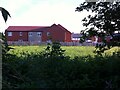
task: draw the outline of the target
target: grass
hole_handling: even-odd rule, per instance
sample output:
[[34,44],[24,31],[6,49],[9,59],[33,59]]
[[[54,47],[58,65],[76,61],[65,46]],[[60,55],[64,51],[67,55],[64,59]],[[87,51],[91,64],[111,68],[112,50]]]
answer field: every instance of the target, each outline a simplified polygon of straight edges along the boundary
[[110,50],[105,51],[105,54],[108,55],[112,55],[114,51],[115,52],[120,51],[120,47],[113,47],[115,48],[111,48]]
[[[87,55],[94,56],[95,54],[93,52],[95,48],[96,47],[90,46],[62,46],[62,49],[65,50],[66,50],[65,53],[66,56],[71,56],[69,57],[74,58],[75,56],[79,56],[77,57],[82,56],[89,56]],[[9,53],[19,56],[22,56],[20,55],[24,53],[28,54],[39,53],[45,50],[46,46],[10,46],[14,48],[15,49],[10,50]],[[111,49],[106,51],[105,54],[107,55],[111,55],[113,51],[116,51],[120,48],[117,47],[115,47]]]
[[94,52],[94,47],[90,46],[69,46],[71,47],[64,46],[63,49],[66,50],[65,54],[68,55],[73,58],[73,57],[78,56],[85,56],[89,55],[94,56],[93,50]]
[[[94,47],[86,46],[62,46],[62,49],[67,51],[65,51],[65,55],[68,56],[68,55],[72,58],[74,58],[76,56],[83,56],[92,55],[93,57],[94,53],[93,54]],[[24,52],[27,53],[32,54],[33,53],[37,53],[41,52],[45,50],[46,46],[11,46],[15,49],[10,50],[9,53],[18,55],[19,57],[20,55],[20,54]]]

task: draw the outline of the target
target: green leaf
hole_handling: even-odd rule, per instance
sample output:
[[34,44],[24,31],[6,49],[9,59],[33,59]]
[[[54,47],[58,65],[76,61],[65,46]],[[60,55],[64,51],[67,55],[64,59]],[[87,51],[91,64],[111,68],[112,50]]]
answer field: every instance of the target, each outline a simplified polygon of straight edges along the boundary
[[8,11],[5,9],[1,7],[0,8],[1,13],[2,11],[2,15],[5,21],[6,22],[8,18],[8,16],[11,17]]

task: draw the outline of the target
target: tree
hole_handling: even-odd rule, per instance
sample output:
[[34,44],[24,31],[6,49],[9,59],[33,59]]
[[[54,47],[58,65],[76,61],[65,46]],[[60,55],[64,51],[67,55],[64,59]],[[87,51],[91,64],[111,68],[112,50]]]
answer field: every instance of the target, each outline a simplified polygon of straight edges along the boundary
[[[85,37],[88,36],[97,36],[101,37],[104,44],[104,45],[101,46],[103,49],[106,45],[109,49],[110,47],[111,46],[113,42],[111,44],[106,42],[105,37],[105,36],[109,35],[109,36],[113,37],[114,32],[117,31],[119,32],[120,30],[120,2],[99,2],[102,0],[98,0],[95,2],[85,2],[81,4],[80,5],[80,6],[76,8],[76,11],[80,12],[84,10],[90,11],[94,13],[93,17],[92,15],[89,15],[82,20],[83,21],[83,25],[84,27],[85,25],[86,29],[81,31]],[[88,28],[89,25],[90,28]]]
[[[2,55],[3,59],[6,53],[10,48],[9,48],[5,37],[3,33],[0,32],[0,43],[2,46]],[[11,17],[8,11],[5,9],[1,7],[0,6],[0,10],[4,19],[5,23],[7,20],[9,15],[10,18]]]

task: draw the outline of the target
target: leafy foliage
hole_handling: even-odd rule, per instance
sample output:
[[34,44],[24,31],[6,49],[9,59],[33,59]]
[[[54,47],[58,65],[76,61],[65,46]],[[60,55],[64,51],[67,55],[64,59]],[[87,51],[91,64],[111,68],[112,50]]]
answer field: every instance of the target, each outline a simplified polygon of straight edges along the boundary
[[63,57],[64,55],[65,50],[62,50],[61,46],[59,42],[53,42],[51,46],[51,44],[48,44],[48,45],[44,52],[43,53],[44,57],[48,58],[49,57]]
[[14,49],[8,46],[6,38],[3,33],[0,33],[1,39],[0,37],[1,41],[2,51],[2,58],[4,61],[4,57],[8,54],[7,53],[10,49]]
[[43,54],[38,53],[34,53],[31,55],[30,55],[26,53],[20,53],[22,54],[21,57],[10,55],[5,58],[6,63],[7,64],[3,65],[3,89],[20,89],[20,88],[24,89],[49,88],[68,88],[66,89],[75,88],[101,88],[106,90],[109,89],[120,89],[120,62],[119,58],[120,56],[116,53],[115,52],[113,56],[104,56],[106,57],[98,56],[94,57],[88,56],[74,57],[76,58],[70,59],[69,56],[64,56],[64,58],[59,58],[59,55],[55,57],[49,57],[47,58],[43,56]]
[[[4,58],[6,55],[6,54],[9,50],[10,49],[12,48],[8,47],[7,41],[5,35],[4,34],[0,32],[0,37],[1,35],[0,39],[1,41],[0,42],[2,46],[2,54],[3,60]],[[8,16],[11,17],[8,11],[2,7],[0,7],[0,10],[5,21],[6,22],[8,18]]]
[[[92,28],[88,29],[91,30],[91,33],[94,32],[94,34],[98,34],[98,35],[102,34],[101,35],[105,33],[106,34],[112,35],[114,31],[119,31],[120,29],[119,21],[120,17],[119,15],[120,13],[120,3],[118,2],[113,2],[115,3],[109,2],[99,2],[100,1],[98,0],[98,2],[84,2],[84,3],[79,6],[81,7],[77,7],[76,10],[77,11],[82,11],[84,10],[91,11],[96,14],[94,16],[90,15],[89,16],[84,18],[83,21],[84,22],[83,25],[87,27],[89,25],[91,25]],[[99,31],[101,33],[98,33]],[[97,33],[95,33],[96,31]]]
[[[80,12],[84,10],[91,11],[93,14],[94,12],[94,15],[90,15],[86,17],[81,21],[83,21],[83,25],[84,27],[85,25],[86,29],[81,31],[85,37],[88,36],[86,37],[92,36],[96,36],[101,37],[104,44],[104,45],[101,46],[103,47],[107,46],[109,49],[110,45],[110,44],[106,42],[105,37],[105,36],[109,35],[109,36],[113,37],[113,33],[116,31],[118,31],[119,33],[120,29],[120,2],[99,2],[102,0],[97,0],[97,2],[86,2],[82,3],[79,7],[76,8],[76,11]],[[91,28],[87,28],[88,26]],[[111,44],[112,46],[115,44]],[[118,42],[120,42],[119,40]],[[113,41],[112,43],[114,43]],[[84,39],[85,41],[85,38]]]
[[9,12],[5,9],[2,7],[0,7],[0,10],[5,21],[6,22],[8,18],[8,16],[11,17]]

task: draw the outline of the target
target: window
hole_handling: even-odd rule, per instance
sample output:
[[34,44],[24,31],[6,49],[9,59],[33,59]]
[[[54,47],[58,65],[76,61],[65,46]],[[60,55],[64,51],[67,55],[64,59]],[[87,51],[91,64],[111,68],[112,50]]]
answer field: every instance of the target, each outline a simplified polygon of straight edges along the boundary
[[22,32],[20,32],[19,35],[22,36]]
[[29,36],[31,37],[32,36],[32,32],[29,32]]
[[40,37],[41,37],[41,32],[37,32],[37,36]]
[[50,32],[47,32],[47,36],[50,36]]
[[8,32],[8,36],[12,36],[12,32]]

